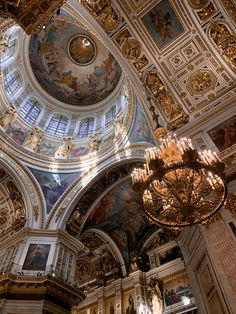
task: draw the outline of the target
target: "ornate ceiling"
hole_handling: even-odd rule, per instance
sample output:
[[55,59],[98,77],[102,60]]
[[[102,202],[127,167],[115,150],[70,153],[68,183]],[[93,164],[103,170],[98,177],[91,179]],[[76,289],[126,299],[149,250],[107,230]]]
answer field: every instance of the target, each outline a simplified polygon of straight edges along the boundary
[[[3,69],[3,79],[17,65],[25,78],[30,78],[21,94],[9,101],[1,88],[1,112],[5,113],[11,102],[18,109],[29,92],[41,99],[47,99],[42,122],[55,111],[61,110],[70,115],[69,135],[72,145],[68,154],[55,154],[66,147],[65,139],[56,139],[46,134],[38,146],[30,150],[26,143],[32,134],[32,127],[20,118],[11,120],[7,128],[2,125],[0,132],[3,148],[17,158],[35,186],[40,197],[40,213],[32,218],[31,228],[38,223],[42,228],[55,230],[59,228],[88,245],[81,250],[78,260],[78,281],[95,280],[97,266],[109,259],[113,269],[103,270],[116,278],[131,271],[131,254],[135,254],[136,247],[145,256],[144,244],[147,229],[154,231],[140,213],[140,205],[134,193],[130,191],[129,175],[135,164],[142,162],[145,148],[153,145],[152,131],[155,126],[152,115],[159,115],[161,124],[181,135],[190,136],[197,147],[203,149],[210,148],[221,155],[227,166],[227,175],[229,179],[235,178],[236,164],[236,105],[235,73],[236,69],[236,8],[233,0],[151,0],[83,1],[68,0],[62,9],[74,20],[71,25],[66,18],[56,19],[44,30],[30,39],[23,36],[23,43],[30,43],[30,64],[20,54],[8,69]],[[101,127],[107,110],[120,87],[119,99],[126,99],[124,114],[115,119],[108,132],[102,128],[98,150],[91,150],[91,142],[74,137],[78,123],[85,116],[92,113]],[[22,70],[25,65],[33,69],[34,77]],[[104,108],[95,105],[99,100],[106,103]],[[81,272],[90,259],[93,263]],[[2,21],[2,29],[6,31],[6,21]],[[92,246],[93,240],[98,244],[97,250]],[[13,139],[23,133],[19,142]],[[41,87],[36,94],[36,86]],[[122,88],[124,78],[126,87]]]
[[73,23],[61,18],[57,18],[44,30],[37,34],[32,34],[29,49],[30,62],[34,75],[39,83],[50,95],[63,103],[80,106],[88,106],[102,101],[116,88],[121,76],[121,68],[112,55],[98,39],[83,28]]

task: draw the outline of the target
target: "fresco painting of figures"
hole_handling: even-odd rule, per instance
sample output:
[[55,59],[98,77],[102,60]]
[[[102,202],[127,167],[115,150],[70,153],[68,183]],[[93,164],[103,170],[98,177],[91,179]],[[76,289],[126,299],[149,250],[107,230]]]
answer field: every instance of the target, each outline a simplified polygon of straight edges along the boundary
[[155,42],[160,50],[173,41],[180,35],[184,32],[184,29],[171,4],[169,0],[162,0],[143,17],[142,20],[148,32]]
[[222,151],[230,147],[235,144],[236,144],[236,115],[234,115],[234,116],[227,120],[221,123],[210,130],[208,132],[209,135],[219,151]]
[[29,169],[33,174],[38,182],[42,190],[45,199],[47,211],[47,214],[49,214],[52,208],[55,204],[56,202],[65,191],[76,179],[80,177],[80,173],[79,172],[73,173],[53,173],[39,170],[30,168]]
[[129,138],[130,143],[145,142],[151,143],[151,144],[155,145],[155,143],[151,130],[143,113],[139,105],[137,105],[135,121],[131,134]]
[[119,248],[122,253],[128,269],[130,264],[129,253],[136,249],[137,245],[149,228],[149,226],[139,200],[138,194],[133,191],[132,186],[132,181],[129,179],[120,183],[109,191],[94,208],[88,218],[84,227],[84,231],[88,228],[95,228],[100,229],[110,235]]
[[[79,25],[67,22],[66,20],[57,19],[52,23],[39,33],[32,35],[29,48],[30,52],[30,61],[33,72],[36,78],[45,91],[58,100],[71,105],[84,106],[91,105],[99,102],[105,99],[116,87],[120,79],[122,71],[118,63],[107,49],[99,41],[94,38],[83,29]],[[71,39],[82,33],[91,45],[87,46],[95,49],[89,53],[95,54],[94,59],[91,64],[85,65],[82,62],[81,65],[76,64],[71,57],[71,52],[72,46],[80,55],[81,51],[78,46],[78,40],[75,37],[74,45],[71,46]]]

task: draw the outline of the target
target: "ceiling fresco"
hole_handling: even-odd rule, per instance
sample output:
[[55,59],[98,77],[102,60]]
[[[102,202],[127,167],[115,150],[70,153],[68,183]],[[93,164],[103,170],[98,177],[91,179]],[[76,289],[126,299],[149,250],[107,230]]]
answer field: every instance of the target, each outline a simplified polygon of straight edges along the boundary
[[89,216],[83,229],[84,230],[91,228],[96,228],[101,230],[108,234],[118,246],[123,256],[127,266],[128,266],[130,262],[129,257],[130,253],[136,250],[138,244],[150,228],[140,204],[139,195],[133,191],[131,179],[128,179],[120,183],[107,193],[95,207]]
[[178,37],[182,33],[185,31],[177,16],[169,0],[165,0],[160,2],[153,8],[142,18],[142,22],[143,22],[148,32],[153,39],[157,45],[159,49],[163,48]]
[[81,27],[65,20],[57,19],[45,29],[37,34],[33,34],[30,41],[29,54],[31,66],[36,79],[46,92],[61,102],[72,105],[87,106],[97,103],[105,99],[116,87],[120,79],[122,71],[118,63],[104,45]]

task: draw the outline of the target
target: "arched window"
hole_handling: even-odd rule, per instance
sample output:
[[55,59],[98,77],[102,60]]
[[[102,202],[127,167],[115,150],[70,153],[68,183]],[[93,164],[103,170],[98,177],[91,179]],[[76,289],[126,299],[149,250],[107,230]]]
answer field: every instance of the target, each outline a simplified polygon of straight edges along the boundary
[[26,103],[23,104],[20,108],[20,115],[30,123],[33,124],[35,123],[42,109],[41,105],[40,104],[37,100],[33,99],[28,99]]
[[59,114],[55,114],[51,119],[47,127],[46,128],[46,132],[47,132],[52,135],[59,136],[61,137],[64,136],[67,128],[68,122],[69,122],[67,117]]
[[111,124],[116,115],[116,106],[113,106],[105,115],[105,128],[108,128]]
[[7,46],[5,50],[0,53],[0,62],[1,64],[8,60],[9,59],[14,56],[16,48],[16,41],[18,40],[14,39],[12,40],[8,40]]
[[23,83],[23,81],[21,75],[19,71],[16,71],[12,73],[5,76],[4,79],[4,88],[7,95],[10,98],[22,87]]
[[94,120],[96,120],[92,117],[88,117],[90,118],[86,118],[80,121],[80,124],[78,133],[79,137],[86,137],[90,134],[93,133],[94,129]]

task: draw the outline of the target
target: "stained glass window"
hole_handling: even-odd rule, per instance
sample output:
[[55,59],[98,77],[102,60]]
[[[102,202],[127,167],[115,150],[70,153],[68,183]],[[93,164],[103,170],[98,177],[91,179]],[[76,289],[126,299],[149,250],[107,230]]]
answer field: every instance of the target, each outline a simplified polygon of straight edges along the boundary
[[80,121],[80,124],[78,134],[81,137],[86,137],[90,134],[93,133],[94,129],[94,119],[93,117],[89,117],[89,118],[84,119]]
[[28,121],[29,123],[34,124],[38,117],[42,109],[41,105],[40,104],[37,100],[31,99],[30,99],[20,107],[20,115]]
[[67,128],[68,122],[68,118],[62,115],[54,115],[51,119],[47,127],[46,126],[46,130],[49,134],[61,137],[64,136]]
[[113,106],[105,115],[105,128],[108,128],[111,124],[116,115],[116,106]]
[[5,76],[4,79],[4,88],[7,95],[10,98],[21,88],[23,83],[21,75],[18,71],[16,71],[12,73]]
[[9,40],[8,42],[8,46],[5,50],[0,53],[0,62],[2,63],[6,61],[12,57],[12,55],[13,57],[15,52],[16,46],[16,39],[12,40]]

